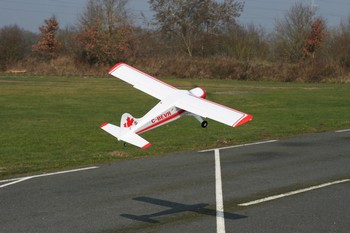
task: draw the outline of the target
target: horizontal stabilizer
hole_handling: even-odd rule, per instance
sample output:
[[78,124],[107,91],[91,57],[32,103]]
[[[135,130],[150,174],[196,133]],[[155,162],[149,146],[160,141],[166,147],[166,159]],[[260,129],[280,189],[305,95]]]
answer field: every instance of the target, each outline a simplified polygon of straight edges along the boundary
[[150,143],[138,135],[132,132],[128,132],[123,135],[121,135],[121,131],[120,127],[114,125],[109,123],[104,123],[106,124],[101,125],[101,129],[102,129],[108,133],[115,137],[119,140],[133,145],[144,149],[150,147],[151,145]]
[[124,136],[119,139],[121,140],[128,143],[141,148],[144,149],[145,149],[151,146],[151,144],[147,141],[138,135],[132,132],[129,132]]
[[120,127],[114,125],[109,123],[105,123],[100,126],[101,130],[102,129],[113,136],[119,139],[119,138],[121,134],[121,132]]

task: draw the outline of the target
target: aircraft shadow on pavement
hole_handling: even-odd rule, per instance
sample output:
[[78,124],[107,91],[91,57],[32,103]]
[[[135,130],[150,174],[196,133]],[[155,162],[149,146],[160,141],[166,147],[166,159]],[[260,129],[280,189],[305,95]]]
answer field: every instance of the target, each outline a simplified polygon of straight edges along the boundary
[[[149,203],[155,205],[163,206],[165,207],[169,207],[169,209],[151,214],[145,215],[141,215],[121,214],[120,216],[134,220],[150,223],[160,223],[160,221],[153,219],[153,218],[185,212],[192,212],[200,214],[212,216],[216,217],[216,210],[206,208],[209,204],[202,203],[190,205],[158,199],[149,197],[137,197],[132,199],[134,200]],[[224,218],[226,219],[235,220],[240,219],[248,217],[247,216],[224,212]]]

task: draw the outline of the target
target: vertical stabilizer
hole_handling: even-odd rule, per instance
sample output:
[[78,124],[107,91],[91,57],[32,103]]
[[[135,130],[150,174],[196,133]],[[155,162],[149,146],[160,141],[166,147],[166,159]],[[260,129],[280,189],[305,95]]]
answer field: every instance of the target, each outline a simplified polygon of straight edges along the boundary
[[135,126],[137,125],[137,119],[132,116],[132,115],[128,113],[124,113],[121,118],[120,124],[121,134],[122,135],[129,131]]

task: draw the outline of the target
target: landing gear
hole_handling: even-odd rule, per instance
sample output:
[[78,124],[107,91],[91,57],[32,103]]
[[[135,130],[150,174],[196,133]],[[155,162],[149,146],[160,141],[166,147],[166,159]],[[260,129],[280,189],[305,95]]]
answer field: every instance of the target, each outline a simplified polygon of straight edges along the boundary
[[201,127],[204,128],[206,128],[208,126],[208,122],[203,120],[201,116],[194,114],[189,114],[194,117],[201,123]]
[[208,122],[207,121],[203,121],[201,124],[202,129],[203,128],[206,128],[208,126]]
[[124,142],[123,144],[125,148],[126,147],[127,147],[128,144]]
[[201,124],[202,129],[203,128],[206,128],[208,126],[208,122],[203,120],[201,116],[194,114],[190,114],[197,119]]

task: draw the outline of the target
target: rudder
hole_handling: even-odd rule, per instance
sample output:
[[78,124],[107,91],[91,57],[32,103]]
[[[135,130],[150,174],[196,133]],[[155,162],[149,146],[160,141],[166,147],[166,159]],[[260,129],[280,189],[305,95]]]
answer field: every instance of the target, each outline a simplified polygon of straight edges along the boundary
[[121,118],[120,124],[121,134],[125,134],[123,133],[130,130],[137,124],[137,119],[132,116],[132,115],[128,113],[124,113]]

